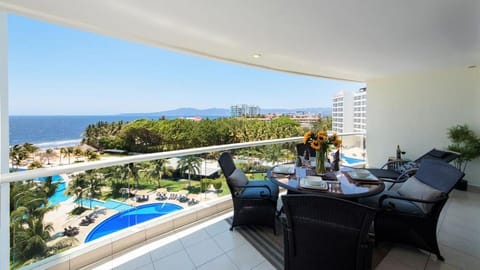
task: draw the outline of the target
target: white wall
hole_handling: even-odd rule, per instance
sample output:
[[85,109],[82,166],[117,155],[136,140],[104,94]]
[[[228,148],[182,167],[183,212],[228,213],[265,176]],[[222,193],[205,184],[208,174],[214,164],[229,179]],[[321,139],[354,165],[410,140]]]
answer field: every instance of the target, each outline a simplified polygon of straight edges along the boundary
[[[389,156],[394,156],[397,143],[406,153],[405,158],[414,159],[433,148],[445,149],[449,142],[446,134],[449,127],[459,124],[467,124],[480,136],[480,67],[472,69],[467,68],[436,72],[386,78],[368,81],[367,134],[367,148],[369,167],[375,167],[384,163]],[[468,165],[465,178],[473,185],[480,186],[480,159],[476,159]]]

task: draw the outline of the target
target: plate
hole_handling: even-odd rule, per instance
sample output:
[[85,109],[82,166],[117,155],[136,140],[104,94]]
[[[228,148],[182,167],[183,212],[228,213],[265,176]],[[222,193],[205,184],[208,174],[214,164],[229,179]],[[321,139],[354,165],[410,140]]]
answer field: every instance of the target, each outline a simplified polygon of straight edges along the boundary
[[295,165],[293,164],[290,164],[286,165],[279,165],[273,168],[273,172],[275,173],[282,174],[294,174],[295,172]]
[[368,170],[359,169],[355,169],[357,170],[354,170],[346,172],[351,178],[355,180],[368,181],[379,181],[377,177],[369,172]]
[[300,179],[300,187],[305,188],[315,189],[324,190],[328,190],[328,183],[318,176],[307,176]]

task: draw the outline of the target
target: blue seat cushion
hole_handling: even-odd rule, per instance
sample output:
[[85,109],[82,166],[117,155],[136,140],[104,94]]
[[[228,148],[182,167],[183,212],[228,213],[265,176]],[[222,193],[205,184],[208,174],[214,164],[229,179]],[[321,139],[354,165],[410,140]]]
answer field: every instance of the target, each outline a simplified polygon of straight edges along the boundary
[[[244,188],[242,193],[238,197],[245,198],[264,198],[269,196],[270,194],[270,198],[276,200],[278,196],[279,191],[278,186],[271,181],[269,180],[264,180],[258,181],[252,180],[254,181],[249,181],[247,185],[248,187],[249,188]],[[266,187],[264,186],[268,186],[269,189],[270,187],[270,192]]]
[[[382,208],[390,208],[403,213],[417,215],[425,215],[423,211],[414,203],[410,201],[388,198],[383,201]],[[380,197],[385,194],[397,196],[402,196],[398,192],[389,190],[388,190],[376,195],[360,199],[359,202],[375,208],[379,208],[379,205],[378,205]]]

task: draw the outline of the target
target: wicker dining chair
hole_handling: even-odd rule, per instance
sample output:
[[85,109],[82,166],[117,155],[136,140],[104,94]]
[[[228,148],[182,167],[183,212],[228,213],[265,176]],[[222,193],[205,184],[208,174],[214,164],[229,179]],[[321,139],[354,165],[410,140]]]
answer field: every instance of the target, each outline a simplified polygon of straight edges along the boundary
[[229,152],[223,152],[219,159],[219,164],[226,178],[231,194],[234,208],[233,220],[230,231],[236,226],[245,225],[262,225],[272,227],[275,235],[276,233],[275,222],[278,196],[279,192],[279,187],[269,180],[265,180],[249,181],[241,169],[237,168],[234,163],[232,157]]
[[284,230],[284,269],[346,269],[350,270],[359,269],[372,269],[373,241],[369,237],[368,232],[375,215],[375,209],[354,202],[332,197],[316,195],[303,195],[296,194],[282,196],[285,214],[282,221]]
[[384,241],[393,242],[412,245],[418,248],[434,253],[439,260],[444,260],[440,253],[437,240],[437,224],[442,210],[449,197],[449,194],[457,182],[463,178],[464,173],[453,166],[443,161],[434,159],[425,159],[420,165],[416,173],[406,181],[382,192],[374,196],[365,198],[359,202],[379,209],[375,218],[375,241],[379,242]]

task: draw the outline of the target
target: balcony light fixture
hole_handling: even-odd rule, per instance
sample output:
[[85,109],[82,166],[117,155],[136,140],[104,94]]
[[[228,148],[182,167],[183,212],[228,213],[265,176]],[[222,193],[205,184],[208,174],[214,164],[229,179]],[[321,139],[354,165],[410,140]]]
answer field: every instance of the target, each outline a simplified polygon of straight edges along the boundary
[[252,57],[257,59],[261,57],[262,55],[258,53],[254,54],[253,53]]

